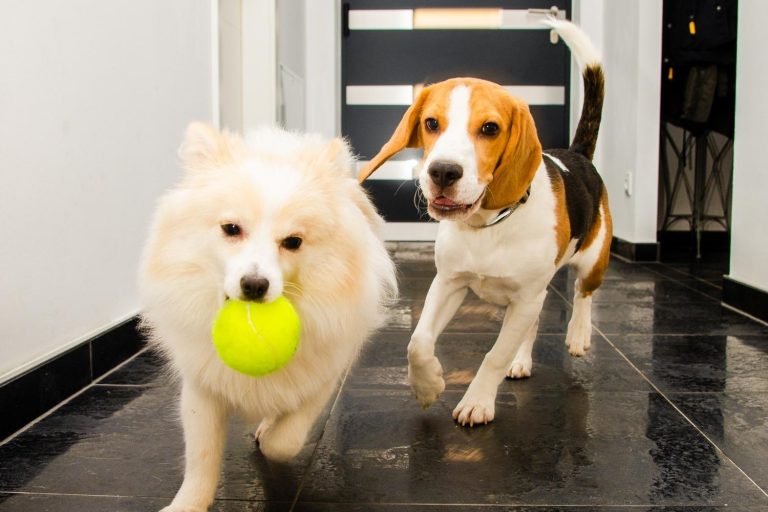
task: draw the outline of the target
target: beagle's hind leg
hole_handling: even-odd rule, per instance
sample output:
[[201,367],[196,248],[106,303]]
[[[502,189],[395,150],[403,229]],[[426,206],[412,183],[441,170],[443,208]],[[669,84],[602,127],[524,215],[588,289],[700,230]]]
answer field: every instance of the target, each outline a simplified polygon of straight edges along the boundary
[[612,224],[604,194],[600,212],[599,224],[589,246],[582,249],[575,264],[578,277],[575,284],[575,291],[572,316],[567,329],[566,342],[570,354],[577,357],[585,355],[586,350],[590,349],[592,328],[591,317],[592,294],[602,283],[609,262],[612,233]]

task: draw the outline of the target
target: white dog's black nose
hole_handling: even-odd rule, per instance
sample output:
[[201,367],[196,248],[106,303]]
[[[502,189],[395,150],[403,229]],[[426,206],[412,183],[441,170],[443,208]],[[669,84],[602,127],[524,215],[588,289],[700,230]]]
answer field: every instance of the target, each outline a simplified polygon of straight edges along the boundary
[[243,276],[240,281],[243,298],[247,300],[257,301],[263,299],[269,288],[269,281],[263,277],[257,276]]
[[435,184],[442,188],[448,187],[462,177],[463,173],[463,168],[459,165],[455,163],[446,161],[435,161],[430,164],[428,171],[429,176]]

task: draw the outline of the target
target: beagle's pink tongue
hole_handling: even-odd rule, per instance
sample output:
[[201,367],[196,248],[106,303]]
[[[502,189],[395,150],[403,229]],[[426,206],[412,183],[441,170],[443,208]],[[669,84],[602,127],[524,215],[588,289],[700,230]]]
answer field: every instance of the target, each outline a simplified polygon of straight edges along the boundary
[[450,199],[444,196],[439,196],[432,201],[434,205],[446,208],[457,207],[460,206]]

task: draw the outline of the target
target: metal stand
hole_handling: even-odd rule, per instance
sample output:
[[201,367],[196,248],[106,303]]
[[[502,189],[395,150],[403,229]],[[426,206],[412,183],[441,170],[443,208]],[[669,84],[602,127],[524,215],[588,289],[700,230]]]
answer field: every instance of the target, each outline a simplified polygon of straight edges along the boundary
[[[682,139],[679,146],[669,131],[669,124],[662,121],[660,152],[661,156],[660,175],[663,211],[661,227],[662,231],[668,230],[676,221],[686,221],[696,240],[696,258],[701,259],[701,237],[706,223],[711,221],[719,224],[727,231],[729,227],[729,200],[731,192],[732,174],[727,178],[723,176],[723,162],[734,141],[728,137],[719,145],[712,131],[708,131],[696,135],[682,128]],[[689,214],[675,209],[675,205],[680,199],[691,208]],[[711,208],[716,198],[720,204],[723,214],[707,213]],[[671,171],[668,158],[670,148],[677,161],[675,169]],[[692,163],[693,171],[692,179],[687,172],[688,163]]]

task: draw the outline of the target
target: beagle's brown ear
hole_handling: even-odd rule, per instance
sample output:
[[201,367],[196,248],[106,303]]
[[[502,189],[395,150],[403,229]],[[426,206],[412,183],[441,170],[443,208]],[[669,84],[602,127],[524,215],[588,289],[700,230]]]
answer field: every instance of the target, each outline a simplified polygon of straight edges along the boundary
[[487,192],[483,200],[482,207],[490,210],[501,209],[516,203],[524,196],[541,162],[542,156],[542,148],[537,135],[536,127],[527,105],[513,98],[512,117],[509,138],[501,157],[498,165],[494,171],[491,183],[487,187]]
[[429,87],[424,87],[412,105],[408,108],[388,142],[384,144],[376,156],[366,165],[360,171],[358,175],[358,182],[362,183],[366,179],[387,160],[406,147],[414,148],[423,146],[419,129],[421,112],[424,104],[429,93]]

